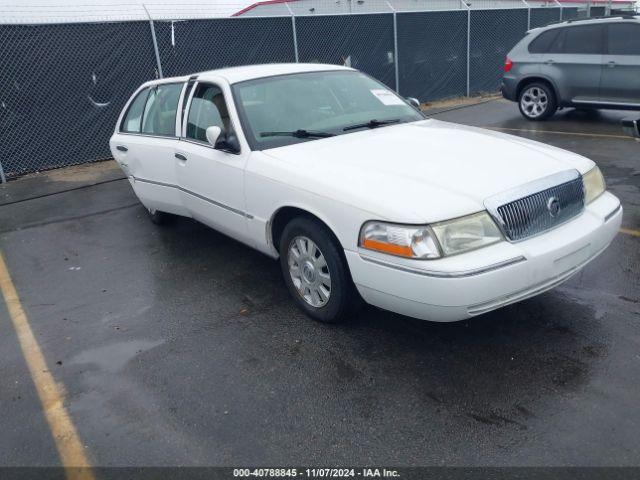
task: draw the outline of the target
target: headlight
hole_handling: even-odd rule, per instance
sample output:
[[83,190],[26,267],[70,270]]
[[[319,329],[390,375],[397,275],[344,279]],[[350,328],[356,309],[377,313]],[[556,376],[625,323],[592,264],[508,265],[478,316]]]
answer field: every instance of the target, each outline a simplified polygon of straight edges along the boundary
[[503,237],[496,225],[487,212],[482,212],[448,221],[441,222],[431,225],[436,236],[445,255],[451,255],[483,247],[501,241]]
[[606,188],[605,180],[601,172],[597,166],[594,166],[593,168],[582,176],[585,195],[585,204],[587,204],[594,200],[604,192]]
[[403,257],[418,259],[431,259],[441,257],[437,244],[429,227],[423,226],[401,225],[375,221],[371,221],[364,224],[361,230],[359,243],[363,248]]

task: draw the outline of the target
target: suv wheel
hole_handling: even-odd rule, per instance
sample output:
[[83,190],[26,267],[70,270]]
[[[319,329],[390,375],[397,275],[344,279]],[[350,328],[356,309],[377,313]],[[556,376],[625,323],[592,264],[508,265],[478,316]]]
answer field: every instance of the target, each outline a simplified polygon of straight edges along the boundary
[[344,319],[345,315],[350,309],[351,301],[357,294],[351,280],[346,261],[340,251],[341,247],[323,224],[308,218],[298,217],[289,222],[282,233],[280,244],[280,263],[285,283],[297,304],[307,315],[320,322],[337,323]]
[[546,84],[542,83],[532,83],[525,86],[521,92],[518,101],[521,114],[528,120],[537,121],[546,119],[553,115],[557,109],[557,103],[553,89]]

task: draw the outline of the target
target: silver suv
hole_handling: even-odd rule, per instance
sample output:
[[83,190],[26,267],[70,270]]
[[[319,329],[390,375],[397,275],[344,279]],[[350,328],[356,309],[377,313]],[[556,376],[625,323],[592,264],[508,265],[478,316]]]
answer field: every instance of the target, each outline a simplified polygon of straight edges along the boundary
[[543,120],[553,115],[558,108],[567,107],[620,109],[640,109],[640,16],[627,16],[564,22],[532,30],[507,54],[501,91],[506,99],[518,102],[522,115],[529,120]]

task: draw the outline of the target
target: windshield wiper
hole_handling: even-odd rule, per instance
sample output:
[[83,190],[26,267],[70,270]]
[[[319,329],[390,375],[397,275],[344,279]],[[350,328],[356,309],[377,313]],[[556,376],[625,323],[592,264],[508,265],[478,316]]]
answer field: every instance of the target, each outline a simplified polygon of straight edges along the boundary
[[371,128],[369,129],[375,128],[386,125],[400,122],[400,119],[379,120],[373,119],[368,122],[364,123],[351,125],[343,128],[343,131],[347,131],[362,128]]
[[317,131],[312,131],[301,129],[293,131],[283,131],[265,132],[261,132],[260,135],[262,137],[289,136],[297,138],[322,138],[331,137],[335,135],[335,134],[327,132]]

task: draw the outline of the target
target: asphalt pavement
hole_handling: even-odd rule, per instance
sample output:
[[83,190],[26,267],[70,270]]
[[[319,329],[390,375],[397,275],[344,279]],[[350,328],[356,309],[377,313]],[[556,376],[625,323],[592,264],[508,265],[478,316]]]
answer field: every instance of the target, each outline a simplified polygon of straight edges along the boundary
[[[599,466],[640,465],[640,143],[624,135],[618,121],[629,113],[564,110],[548,122],[532,123],[521,118],[514,103],[496,100],[473,106],[429,114],[443,120],[485,127],[559,146],[595,159],[604,173],[610,190],[621,198],[624,209],[623,229],[608,250],[572,279],[550,292],[465,322],[442,324],[419,321],[368,307],[345,325],[327,326],[312,321],[295,308],[281,280],[277,262],[189,219],[179,219],[164,228],[152,224],[112,161],[57,171],[15,181],[0,188],[0,248],[31,328],[89,461],[98,466],[201,465],[322,465]],[[46,417],[7,307],[0,299],[0,465],[60,465],[50,419]]]

